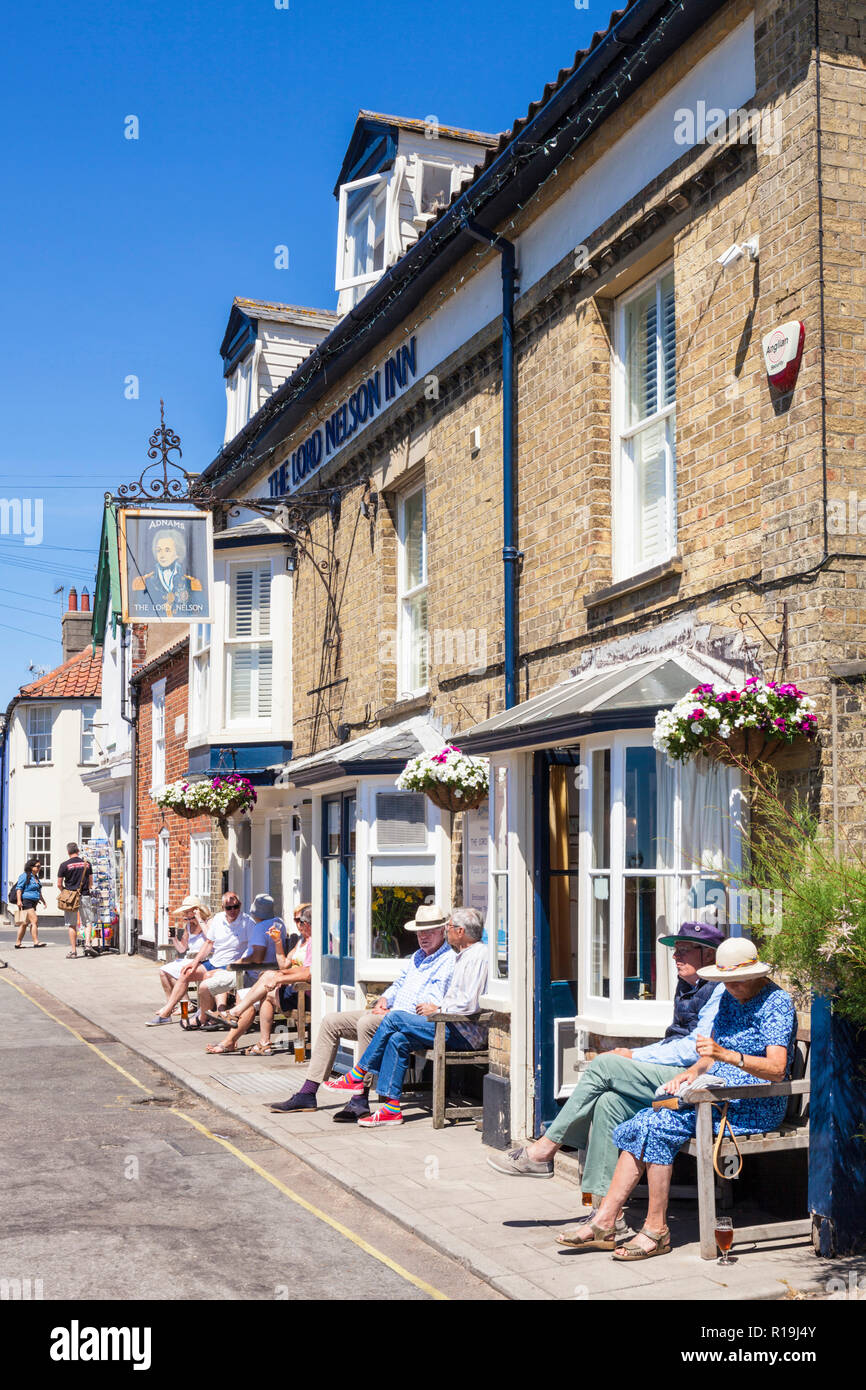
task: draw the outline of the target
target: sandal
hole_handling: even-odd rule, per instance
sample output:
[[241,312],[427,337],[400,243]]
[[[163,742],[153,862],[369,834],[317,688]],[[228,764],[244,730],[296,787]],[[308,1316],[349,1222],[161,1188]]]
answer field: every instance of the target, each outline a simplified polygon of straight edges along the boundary
[[196,1031],[201,1030],[204,1026],[200,1019],[194,1018],[193,1021],[181,1019],[180,1024],[181,1029],[185,1031]]
[[[556,1237],[557,1242],[572,1249],[585,1250],[597,1250],[612,1251],[616,1248],[615,1243],[616,1227],[608,1229],[592,1224],[588,1225],[585,1223],[576,1229],[573,1236],[566,1232],[561,1234]],[[591,1233],[591,1239],[581,1239],[581,1233],[585,1233],[588,1229]]]
[[66,953],[66,959],[77,959],[78,955],[77,951],[71,950]]
[[230,1030],[237,1026],[237,1019],[232,1018],[232,1016],[226,1012],[221,1012],[217,1010],[207,1010],[206,1014],[209,1019],[225,1028]]
[[259,1042],[248,1048],[247,1055],[252,1056],[272,1056],[276,1052],[272,1045],[263,1046]]
[[238,1049],[221,1044],[210,1044],[206,1046],[206,1052],[211,1055],[238,1055]]
[[636,1244],[636,1237],[616,1250],[613,1256],[615,1260],[624,1262],[647,1259],[660,1255],[671,1253],[670,1236],[669,1228],[665,1227],[661,1232],[654,1234],[644,1227],[637,1233],[644,1236],[653,1243],[653,1249],[646,1249]]
[[34,949],[46,947],[47,943],[45,942],[40,942],[38,941],[33,943]]

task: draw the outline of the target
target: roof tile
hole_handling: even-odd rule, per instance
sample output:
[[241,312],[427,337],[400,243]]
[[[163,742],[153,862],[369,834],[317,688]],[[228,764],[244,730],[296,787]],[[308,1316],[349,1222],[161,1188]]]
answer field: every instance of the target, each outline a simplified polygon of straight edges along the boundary
[[101,695],[102,649],[98,646],[94,653],[89,645],[82,651],[71,657],[59,667],[20,689],[21,696],[28,698],[87,698]]

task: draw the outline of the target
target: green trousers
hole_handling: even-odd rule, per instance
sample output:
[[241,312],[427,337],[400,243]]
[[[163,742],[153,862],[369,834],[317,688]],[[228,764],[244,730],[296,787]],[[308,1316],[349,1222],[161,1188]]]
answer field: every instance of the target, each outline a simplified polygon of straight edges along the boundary
[[669,1066],[637,1061],[607,1053],[599,1056],[590,1063],[557,1117],[545,1132],[545,1137],[557,1143],[586,1152],[582,1184],[582,1192],[602,1195],[608,1191],[619,1154],[611,1137],[616,1127],[650,1105],[657,1087],[683,1071],[683,1066]]

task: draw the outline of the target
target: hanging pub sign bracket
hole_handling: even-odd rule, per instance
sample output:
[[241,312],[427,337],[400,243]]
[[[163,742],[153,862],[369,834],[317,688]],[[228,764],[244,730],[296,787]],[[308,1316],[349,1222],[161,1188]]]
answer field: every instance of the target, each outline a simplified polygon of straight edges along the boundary
[[751,623],[775,655],[773,679],[775,679],[778,673],[785,674],[788,658],[788,602],[782,602],[781,624],[777,642],[768,636],[751,613],[744,609],[741,601],[733,601],[731,608],[744,635],[747,631],[747,622]]

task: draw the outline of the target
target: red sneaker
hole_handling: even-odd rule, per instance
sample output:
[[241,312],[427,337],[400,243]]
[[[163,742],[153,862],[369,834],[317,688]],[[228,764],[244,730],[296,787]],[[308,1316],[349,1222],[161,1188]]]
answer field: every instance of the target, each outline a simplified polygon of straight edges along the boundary
[[352,1094],[363,1094],[364,1088],[363,1082],[356,1082],[350,1079],[347,1074],[338,1078],[333,1078],[323,1083],[326,1089],[341,1092],[348,1092]]
[[380,1108],[367,1117],[358,1120],[358,1125],[364,1127],[373,1127],[398,1125],[403,1123],[403,1119],[402,1112],[398,1111],[397,1113]]

